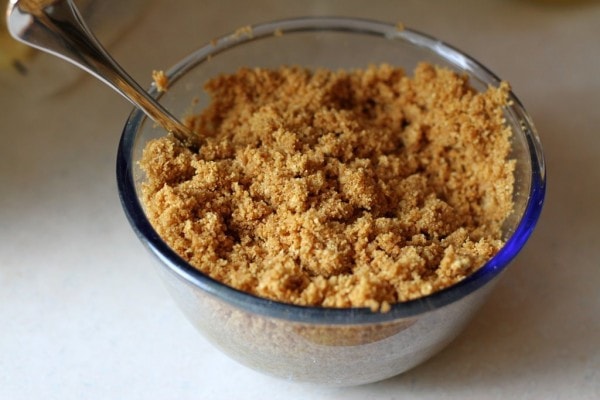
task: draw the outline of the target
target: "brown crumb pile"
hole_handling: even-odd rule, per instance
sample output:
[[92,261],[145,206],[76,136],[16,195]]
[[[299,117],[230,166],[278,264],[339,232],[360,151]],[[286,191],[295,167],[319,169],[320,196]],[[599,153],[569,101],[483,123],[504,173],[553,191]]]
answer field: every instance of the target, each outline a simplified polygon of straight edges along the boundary
[[166,242],[179,254],[204,273],[228,285],[262,297],[300,305],[335,307],[366,307],[387,312],[391,304],[424,296],[460,281],[490,259],[502,246],[501,225],[512,209],[514,161],[508,160],[511,132],[504,122],[502,107],[507,103],[508,84],[479,93],[470,88],[467,78],[423,62],[410,78],[400,69],[385,65],[350,71],[310,70],[298,67],[282,67],[278,69],[242,69],[233,74],[217,76],[205,85],[213,101],[200,115],[190,116],[186,122],[205,137],[206,143],[195,153],[168,136],[148,143],[141,164],[147,175],[143,199],[151,222]]

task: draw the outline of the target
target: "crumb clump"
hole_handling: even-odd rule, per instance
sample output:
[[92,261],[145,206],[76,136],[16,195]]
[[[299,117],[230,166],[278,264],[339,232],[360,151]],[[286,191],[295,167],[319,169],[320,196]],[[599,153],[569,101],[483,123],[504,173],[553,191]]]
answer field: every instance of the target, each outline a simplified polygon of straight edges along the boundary
[[205,144],[195,153],[168,136],[149,142],[140,163],[147,176],[142,197],[149,217],[156,230],[175,251],[202,272],[232,287],[266,298],[299,305],[331,307],[365,307],[385,312],[395,303],[422,297],[457,283],[483,265],[502,245],[501,225],[512,209],[514,160],[509,160],[511,129],[505,125],[502,108],[507,104],[508,83],[481,93],[471,88],[465,76],[422,62],[410,77],[401,69],[385,64],[352,71],[311,70],[299,67],[281,67],[277,69],[244,68],[232,74],[216,76],[204,86],[213,101],[201,114],[189,116],[185,123],[204,136]]
[[159,92],[166,92],[168,88],[169,84],[168,78],[163,70],[155,70],[153,71],[152,72],[152,78],[154,83],[156,87]]
[[253,34],[253,29],[251,25],[247,25],[239,28],[234,32],[232,36],[234,39],[238,39],[244,37],[252,38],[254,33]]

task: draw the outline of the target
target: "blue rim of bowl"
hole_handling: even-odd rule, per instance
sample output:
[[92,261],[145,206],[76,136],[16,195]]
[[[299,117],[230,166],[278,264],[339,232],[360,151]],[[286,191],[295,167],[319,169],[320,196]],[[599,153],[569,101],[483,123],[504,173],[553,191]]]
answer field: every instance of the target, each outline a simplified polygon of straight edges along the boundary
[[[307,323],[328,324],[360,324],[384,322],[413,317],[438,309],[466,297],[501,273],[523,247],[533,231],[542,210],[546,188],[545,167],[541,145],[532,122],[521,103],[511,91],[509,96],[512,103],[508,109],[521,123],[527,142],[531,164],[531,185],[527,205],[518,226],[499,252],[482,267],[459,283],[427,296],[410,301],[393,304],[387,313],[374,312],[367,308],[337,308],[298,306],[262,298],[230,287],[204,274],[186,262],[163,241],[150,224],[136,193],[133,172],[132,152],[138,130],[146,117],[140,110],[134,110],[128,118],[119,144],[116,167],[118,188],[122,205],[129,222],[139,238],[164,265],[186,282],[245,311],[275,318]],[[323,31],[373,35],[389,39],[406,41],[425,48],[442,57],[455,66],[467,70],[483,81],[495,86],[501,81],[498,77],[475,60],[453,47],[430,36],[411,29],[398,29],[396,25],[364,19],[340,17],[302,17],[270,22],[253,26],[242,34],[236,33],[221,37],[186,57],[167,72],[170,82],[174,82],[181,76],[198,64],[223,51],[251,41],[281,33],[286,34],[310,31]],[[153,86],[149,92],[157,98],[161,96]]]

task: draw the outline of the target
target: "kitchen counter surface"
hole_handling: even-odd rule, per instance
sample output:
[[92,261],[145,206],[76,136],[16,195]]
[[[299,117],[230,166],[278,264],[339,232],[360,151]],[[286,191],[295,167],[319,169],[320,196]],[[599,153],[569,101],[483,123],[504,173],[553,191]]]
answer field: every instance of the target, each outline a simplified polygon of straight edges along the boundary
[[[208,2],[152,0],[145,9],[128,9],[131,18],[116,36],[105,33],[111,52],[135,78],[147,86],[152,69],[167,68],[199,45],[246,24],[299,15],[337,14],[404,22],[406,26],[432,34],[470,54],[510,83],[536,122],[548,163],[548,200],[535,234],[462,335],[437,357],[402,375],[379,383],[352,388],[329,388],[288,382],[256,373],[227,358],[197,333],[179,311],[153,270],[153,261],[130,229],[118,200],[115,175],[115,156],[120,133],[131,106],[103,85],[51,56],[39,55],[23,64],[30,72],[0,71],[0,270],[0,399],[365,399],[600,399],[600,186],[600,112],[600,1],[533,1],[503,0],[450,2],[428,1],[304,1]],[[229,15],[248,2],[252,7]]]

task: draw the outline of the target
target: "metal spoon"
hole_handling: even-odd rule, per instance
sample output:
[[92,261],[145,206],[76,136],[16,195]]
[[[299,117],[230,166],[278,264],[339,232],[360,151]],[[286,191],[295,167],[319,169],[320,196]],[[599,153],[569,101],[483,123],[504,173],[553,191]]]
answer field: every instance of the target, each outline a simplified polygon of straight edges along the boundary
[[153,98],[133,79],[114,60],[102,46],[85,23],[72,0],[10,0],[7,12],[7,27],[12,36],[28,45],[64,59],[83,69],[108,85],[126,98],[158,124],[171,133],[182,142],[191,147],[197,147],[200,141],[197,135],[179,121]]

